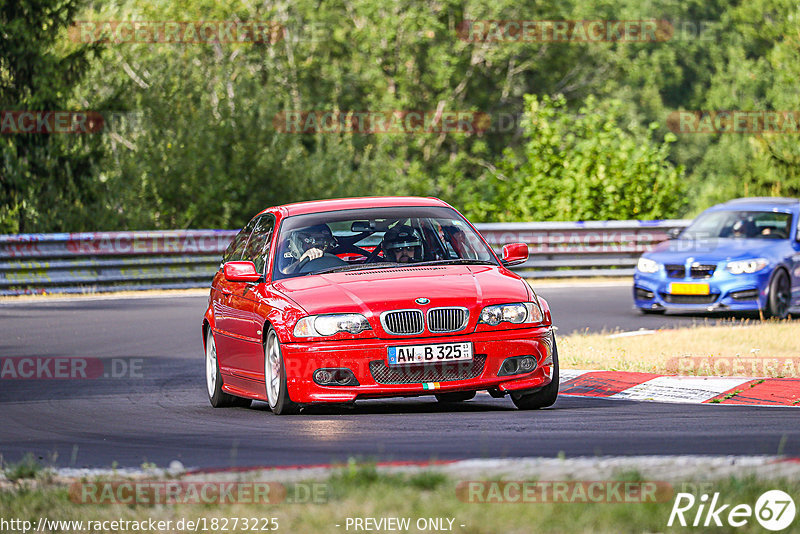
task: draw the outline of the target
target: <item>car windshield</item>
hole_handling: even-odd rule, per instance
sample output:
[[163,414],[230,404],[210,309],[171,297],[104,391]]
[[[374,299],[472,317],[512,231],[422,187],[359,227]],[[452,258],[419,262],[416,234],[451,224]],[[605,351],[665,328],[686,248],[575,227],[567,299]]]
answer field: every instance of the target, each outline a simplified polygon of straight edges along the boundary
[[722,238],[741,239],[787,239],[790,233],[791,225],[791,214],[771,211],[735,210],[711,211],[701,215],[688,227],[681,233],[681,238],[690,239]]
[[291,216],[283,220],[278,238],[273,275],[274,280],[303,275],[344,270],[378,269],[416,264],[497,264],[496,256],[469,224],[455,211],[446,207],[392,207],[346,210]]

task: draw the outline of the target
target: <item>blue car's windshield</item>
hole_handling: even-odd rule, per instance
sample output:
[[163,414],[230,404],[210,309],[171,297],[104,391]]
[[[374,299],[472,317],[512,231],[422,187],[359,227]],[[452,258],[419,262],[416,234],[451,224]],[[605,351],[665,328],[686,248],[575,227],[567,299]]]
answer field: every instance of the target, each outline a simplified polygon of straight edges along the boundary
[[791,224],[791,214],[770,211],[736,210],[711,211],[701,215],[681,234],[681,238],[690,239],[724,238],[743,239],[786,239],[790,236]]

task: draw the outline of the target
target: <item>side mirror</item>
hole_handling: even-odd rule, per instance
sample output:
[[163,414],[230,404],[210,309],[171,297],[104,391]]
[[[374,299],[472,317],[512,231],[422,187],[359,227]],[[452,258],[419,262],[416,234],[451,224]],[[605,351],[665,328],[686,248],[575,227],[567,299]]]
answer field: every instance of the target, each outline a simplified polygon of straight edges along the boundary
[[512,244],[508,244],[503,246],[502,263],[505,266],[517,265],[526,262],[529,256],[528,245],[523,243],[514,243]]
[[667,231],[667,238],[670,240],[677,239],[682,232],[684,228],[672,228]]
[[233,282],[257,282],[261,279],[261,275],[256,270],[254,263],[250,261],[232,261],[224,264],[223,271],[226,280]]

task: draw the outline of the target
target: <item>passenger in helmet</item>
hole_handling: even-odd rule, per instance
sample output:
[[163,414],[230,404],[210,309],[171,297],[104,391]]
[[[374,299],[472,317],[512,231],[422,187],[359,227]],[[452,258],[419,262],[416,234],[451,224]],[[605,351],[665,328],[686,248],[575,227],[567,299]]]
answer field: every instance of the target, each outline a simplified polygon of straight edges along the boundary
[[301,264],[307,263],[306,259],[309,261],[320,258],[329,250],[337,246],[337,241],[327,224],[321,224],[295,230],[290,236],[288,244],[290,254],[296,261],[288,266],[282,271],[286,274],[295,273]]
[[398,225],[385,232],[381,246],[384,254],[384,258],[388,261],[393,261],[399,263],[408,263],[422,261],[422,242],[417,232],[411,227],[407,225]]

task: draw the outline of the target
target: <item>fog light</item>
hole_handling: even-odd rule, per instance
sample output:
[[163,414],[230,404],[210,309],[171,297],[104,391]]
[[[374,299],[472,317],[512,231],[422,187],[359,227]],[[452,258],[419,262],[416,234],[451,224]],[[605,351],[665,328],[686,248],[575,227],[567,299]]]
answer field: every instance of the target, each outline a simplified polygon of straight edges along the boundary
[[636,286],[635,291],[635,295],[636,299],[643,300],[652,300],[655,296],[653,292],[644,289]]
[[358,381],[351,370],[347,368],[327,368],[316,370],[313,375],[313,381],[319,385],[328,386],[355,386],[359,385]]
[[749,289],[751,290],[746,290],[734,292],[730,295],[733,299],[738,300],[757,300],[759,293],[758,289]]
[[324,369],[322,369],[315,372],[314,381],[320,384],[325,384],[329,383],[333,381],[333,375],[331,371]]
[[507,358],[503,363],[497,376],[505,376],[529,373],[536,369],[537,365],[536,359],[532,356],[521,356],[515,357]]

